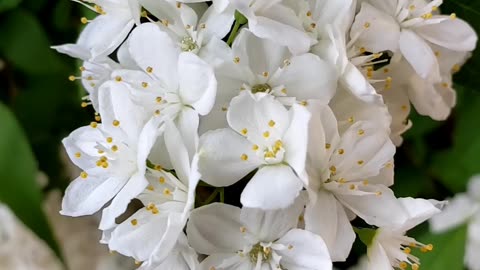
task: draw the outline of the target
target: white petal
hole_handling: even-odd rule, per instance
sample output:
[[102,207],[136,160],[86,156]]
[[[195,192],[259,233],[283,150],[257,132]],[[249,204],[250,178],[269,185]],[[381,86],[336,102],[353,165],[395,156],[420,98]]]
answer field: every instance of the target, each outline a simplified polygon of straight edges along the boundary
[[479,210],[480,207],[474,203],[474,201],[465,194],[457,194],[455,198],[449,202],[449,203],[441,213],[432,217],[430,220],[430,227],[432,231],[437,232],[443,232],[467,222],[468,219],[473,216],[474,213]]
[[369,264],[368,269],[371,270],[381,269],[390,270],[394,268],[392,267],[389,259],[386,252],[379,242],[375,241],[374,241],[367,251]]
[[335,93],[337,80],[335,68],[315,55],[311,54],[303,54],[305,55],[296,56],[290,59],[290,64],[284,67],[271,78],[270,81],[273,85],[284,85],[288,92],[289,96],[293,96],[300,100],[314,99],[318,99],[328,103]]
[[409,217],[405,223],[401,227],[402,231],[407,231],[429,219],[433,216],[440,213],[441,211],[437,206],[428,200],[421,199],[405,198],[400,198],[398,199],[405,209]]
[[244,207],[257,208],[266,209],[264,210],[285,208],[294,203],[295,199],[299,194],[303,186],[302,181],[298,178],[290,167],[285,165],[271,165],[260,168],[244,189],[241,196],[241,202]]
[[65,192],[65,195],[62,202],[62,209],[60,212],[62,215],[73,216],[91,215],[99,210],[122,189],[128,179],[116,178],[110,178],[106,179],[95,177],[88,177],[85,179],[78,177],[68,187]]
[[410,30],[403,30],[400,35],[400,39],[399,43],[401,52],[405,58],[411,65],[419,76],[423,78],[437,83],[440,79],[439,68],[438,62],[432,50],[424,40],[414,32]]
[[188,152],[186,147],[183,142],[182,137],[175,125],[171,121],[167,121],[166,125],[165,134],[165,141],[168,152],[174,169],[177,175],[179,180],[183,182],[184,184],[188,184],[189,175],[190,169],[190,160]]
[[206,270],[217,269],[221,270],[225,269],[232,270],[244,270],[246,269],[251,270],[255,269],[255,265],[251,262],[248,256],[244,256],[242,257],[235,253],[218,253],[220,254],[215,254],[208,257],[203,261],[200,266],[200,270]]
[[[230,129],[223,129],[205,133],[200,139],[199,156],[199,169],[203,180],[208,183],[215,186],[228,186],[233,184],[258,167],[262,162],[252,149],[253,144],[241,136]],[[248,160],[243,160],[242,157],[244,154],[248,156]]]
[[234,56],[239,57],[241,65],[248,66],[254,74],[262,74],[263,72],[267,72],[272,75],[278,68],[282,66],[284,61],[291,56],[291,55],[287,48],[267,39],[263,39],[256,36],[249,30],[244,27],[236,38],[232,47]]
[[467,189],[468,191],[469,196],[480,201],[480,175],[475,175],[477,176],[473,176],[469,181]]
[[240,219],[249,233],[254,235],[256,239],[265,242],[272,242],[284,235],[290,230],[297,227],[299,217],[304,209],[305,203],[305,199],[303,196],[299,196],[292,205],[285,209],[277,210],[272,210],[266,211],[254,208],[248,208],[246,207],[242,208]]
[[436,87],[430,82],[418,76],[412,76],[410,79],[410,86],[408,89],[408,95],[417,112],[422,115],[428,115],[433,119],[439,121],[445,120],[450,114],[452,109],[455,104],[456,94],[452,89],[441,87]]
[[305,169],[305,165],[307,149],[308,137],[308,132],[309,122],[311,115],[308,110],[304,107],[295,103],[291,108],[290,112],[291,118],[290,116],[291,121],[290,125],[283,138],[284,146],[286,150],[284,159],[295,171],[299,176],[303,173]]
[[208,63],[213,67],[219,66],[225,59],[229,59],[234,57],[231,56],[231,50],[229,46],[222,40],[213,36],[198,52],[198,56]]
[[[281,139],[288,128],[290,119],[287,110],[279,101],[275,100],[273,96],[267,95],[256,101],[250,92],[243,91],[240,95],[232,99],[230,107],[227,113],[227,119],[230,127],[240,134],[245,134],[249,141],[253,142],[261,146],[271,146],[277,140]],[[264,138],[263,134],[268,131],[271,135],[267,138]],[[275,123],[273,127],[269,125],[271,120]]]
[[239,208],[230,205],[218,203],[214,203],[209,205],[198,208],[192,211],[187,227],[187,232],[189,243],[198,253],[209,255],[219,253],[234,253],[244,248],[245,242],[241,230],[243,225],[240,220],[241,213]]
[[231,29],[232,25],[234,21],[234,9],[230,8],[219,13],[214,7],[210,7],[203,15],[199,22],[199,25],[205,24],[205,28],[203,34],[203,42],[206,43],[210,41],[212,37],[216,37],[222,39],[228,34]]
[[[135,60],[138,66],[145,71],[150,67],[154,76],[161,81],[163,87],[164,87],[171,91],[177,90],[178,80],[177,67],[180,50],[166,33],[161,31],[155,24],[149,23],[145,23],[133,30],[130,37],[129,44],[130,53]],[[148,39],[148,43],[144,41]]]
[[325,191],[319,191],[316,202],[307,205],[305,213],[305,229],[321,236],[325,242],[329,250],[332,261],[345,261],[349,255],[356,236],[350,223],[343,207],[332,194]]
[[[389,15],[379,10],[365,1],[363,1],[361,5],[361,10],[356,16],[350,32],[350,37],[354,38],[359,35],[356,46],[363,47],[370,52],[379,52],[387,50],[394,52],[398,51],[398,45],[400,34],[400,27],[395,19]],[[368,29],[364,26],[368,24]]]
[[324,270],[332,269],[332,262],[331,262],[327,247],[321,237],[305,230],[293,229],[274,243],[278,244],[282,244],[288,247],[287,249],[277,251],[280,256],[282,256],[281,261],[280,260],[282,266],[290,270],[315,270],[326,269]]
[[56,50],[57,52],[69,55],[71,57],[80,59],[85,61],[90,59],[91,58],[91,54],[87,47],[81,46],[83,45],[73,44],[63,44],[65,45],[53,46],[51,48]]
[[341,85],[359,99],[365,102],[372,104],[372,103],[381,105],[383,102],[381,95],[377,94],[375,88],[369,83],[361,72],[350,62],[348,62],[345,68],[344,72],[340,78],[339,84]]
[[89,49],[91,53],[91,59],[105,57],[112,53],[125,39],[134,25],[134,21],[131,17],[122,16],[118,14],[107,14],[98,16],[86,26],[80,35],[77,44],[85,47]]
[[125,212],[130,201],[140,194],[148,185],[148,181],[145,179],[144,172],[140,173],[137,173],[131,177],[128,181],[113,199],[108,207],[102,211],[102,218],[100,222],[99,228],[102,230],[109,229],[115,226],[115,219],[119,216]]
[[445,18],[442,22],[435,24],[428,24],[414,29],[414,31],[428,41],[451,50],[460,51],[472,51],[475,49],[478,38],[473,28],[469,24],[462,20],[457,18],[455,19],[451,19],[446,15],[434,17]]
[[217,88],[217,84],[213,69],[196,55],[192,53],[181,53],[179,59],[178,67],[179,81],[179,93],[183,103],[186,105],[190,105],[201,115],[205,115],[209,113],[212,108],[215,101],[215,97]]
[[[345,206],[369,224],[381,227],[384,226],[389,226],[389,227],[401,225],[407,220],[408,216],[400,202],[396,198],[391,190],[381,185],[371,185],[362,188],[369,189],[372,194],[366,195],[359,195],[336,194],[337,199]],[[347,189],[349,187],[343,187],[343,189]],[[375,192],[380,192],[378,196]],[[380,205],[383,207],[378,207]]]

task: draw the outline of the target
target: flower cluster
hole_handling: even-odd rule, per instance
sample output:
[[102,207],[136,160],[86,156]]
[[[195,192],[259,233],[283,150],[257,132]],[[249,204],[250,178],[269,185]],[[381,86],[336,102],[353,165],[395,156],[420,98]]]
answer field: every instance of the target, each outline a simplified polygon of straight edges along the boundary
[[369,269],[419,269],[419,259],[410,252],[415,248],[428,253],[433,248],[405,235],[406,231],[439,212],[443,203],[430,200],[395,197],[390,187],[394,182],[394,155],[411,123],[408,119],[412,103],[419,113],[437,120],[446,119],[455,103],[455,92],[452,88],[452,74],[460,68],[476,45],[477,37],[472,28],[454,14],[440,15],[441,0],[275,0],[74,0],[99,14],[94,19],[82,18],[85,27],[76,43],[53,47],[58,51],[82,60],[81,75],[69,79],[80,80],[88,93],[81,106],[95,109],[95,121],[74,131],[63,142],[71,160],[84,171],[66,190],[61,213],[70,216],[91,215],[102,209],[100,228],[103,232],[102,242],[112,250],[135,259],[142,269],[200,269],[204,270],[265,269],[332,269],[332,262],[346,261],[357,235],[368,247]]

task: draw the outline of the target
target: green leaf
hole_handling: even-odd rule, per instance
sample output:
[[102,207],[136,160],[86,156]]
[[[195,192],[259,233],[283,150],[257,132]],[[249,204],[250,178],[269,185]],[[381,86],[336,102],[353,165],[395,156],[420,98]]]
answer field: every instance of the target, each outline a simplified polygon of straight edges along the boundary
[[432,252],[417,254],[421,261],[421,265],[420,269],[431,270],[457,270],[464,269],[463,261],[466,237],[466,225],[461,227],[457,228],[443,234],[435,234],[427,233],[417,239],[421,242],[427,244],[431,243],[434,247]]
[[21,0],[3,0],[1,1],[0,2],[0,12],[3,12],[14,8],[20,4]]
[[42,26],[34,16],[27,11],[21,10],[17,10],[8,13],[4,20],[1,21],[0,26],[2,30],[2,36],[0,40],[0,52],[8,61],[12,63],[15,68],[30,74],[44,74],[56,72],[65,69],[65,64],[59,58],[58,54],[48,47],[52,46],[49,43],[48,38]]
[[55,252],[59,255],[59,250],[53,236],[46,218],[42,210],[42,195],[39,187],[36,182],[37,169],[33,154],[26,139],[24,134],[12,113],[2,104],[0,104],[0,121],[2,125],[0,132],[0,201],[8,205],[18,217],[26,225],[42,239],[46,241]]
[[370,246],[377,232],[377,230],[376,229],[362,228],[354,228],[355,233],[356,232],[360,239],[367,247]]

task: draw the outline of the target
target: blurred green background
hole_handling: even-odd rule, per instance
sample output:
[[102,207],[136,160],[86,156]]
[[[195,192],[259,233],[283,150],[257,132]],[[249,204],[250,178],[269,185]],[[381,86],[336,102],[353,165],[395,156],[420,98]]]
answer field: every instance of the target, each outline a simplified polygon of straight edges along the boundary
[[[70,178],[61,159],[61,139],[74,129],[90,122],[93,117],[93,110],[81,108],[81,97],[85,94],[79,85],[68,80],[69,75],[78,74],[78,63],[66,56],[58,54],[48,47],[54,45],[74,42],[82,25],[79,20],[87,10],[69,0],[0,0],[0,202],[6,203],[23,222],[60,254],[47,221],[40,207],[44,193],[53,189],[64,189],[68,184]],[[405,143],[398,149],[396,159],[396,182],[394,189],[399,197],[409,196],[442,199],[464,191],[469,178],[480,171],[480,52],[478,49],[467,64],[455,77],[455,84],[458,94],[458,105],[448,121],[436,122],[413,113],[411,118],[415,126],[405,135]],[[452,270],[463,269],[463,258],[465,235],[465,228],[460,228],[442,235],[431,235],[428,231],[428,226],[424,225],[410,233],[421,241],[435,244],[434,253],[421,254],[422,269],[433,270]],[[454,13],[470,23],[480,33],[480,0],[447,0],[442,6],[442,13]],[[42,189],[35,183],[38,169],[49,177],[49,184]],[[364,249],[359,242],[354,249],[355,254],[347,263],[339,264],[341,268],[354,264]]]

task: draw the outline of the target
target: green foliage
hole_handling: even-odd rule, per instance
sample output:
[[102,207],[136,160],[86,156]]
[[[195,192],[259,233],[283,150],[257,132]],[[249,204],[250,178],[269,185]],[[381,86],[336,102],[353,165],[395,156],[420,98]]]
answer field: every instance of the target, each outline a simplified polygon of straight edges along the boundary
[[444,270],[463,269],[463,258],[465,246],[467,226],[463,226],[443,234],[435,235],[428,233],[419,238],[418,240],[424,243],[429,243],[433,244],[434,248],[432,252],[417,254],[421,261],[421,269],[430,270]]
[[27,140],[13,114],[2,104],[0,104],[0,121],[2,124],[0,131],[0,153],[4,153],[0,157],[0,184],[2,188],[0,190],[0,201],[7,204],[22,221],[58,252],[57,246],[54,240],[48,224],[47,220],[42,211],[42,196],[40,188],[36,182],[37,168],[34,157]]
[[14,8],[20,4],[21,0],[2,0],[0,3],[0,13]]

